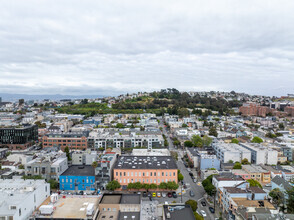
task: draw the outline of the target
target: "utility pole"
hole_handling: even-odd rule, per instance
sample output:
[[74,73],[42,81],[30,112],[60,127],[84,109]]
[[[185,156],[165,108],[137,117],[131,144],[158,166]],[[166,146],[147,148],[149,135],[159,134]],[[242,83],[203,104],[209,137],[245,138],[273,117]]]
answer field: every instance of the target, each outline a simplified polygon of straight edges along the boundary
[[182,202],[182,183],[181,185],[181,204]]

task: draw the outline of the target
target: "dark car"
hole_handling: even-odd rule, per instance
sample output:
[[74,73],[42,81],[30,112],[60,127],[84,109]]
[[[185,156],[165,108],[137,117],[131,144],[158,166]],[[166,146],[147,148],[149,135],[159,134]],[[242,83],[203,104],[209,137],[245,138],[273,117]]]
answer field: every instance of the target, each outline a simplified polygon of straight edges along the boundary
[[193,174],[192,171],[191,173],[190,171],[189,174],[192,178]]
[[143,192],[143,197],[147,197],[147,192]]
[[172,192],[172,194],[173,198],[177,198],[177,193],[176,192]]
[[151,192],[148,192],[148,197],[152,197],[152,196]]
[[186,184],[183,184],[183,188],[186,189],[187,188]]
[[80,190],[79,195],[84,195],[84,193],[85,192],[81,191]]
[[211,213],[215,213],[215,211],[213,207],[209,207],[209,209]]
[[195,193],[191,190],[190,192],[190,196],[193,197],[195,196]]
[[169,191],[167,195],[170,199],[172,197],[172,193],[170,192]]
[[201,201],[202,206],[206,206],[206,205],[205,201]]

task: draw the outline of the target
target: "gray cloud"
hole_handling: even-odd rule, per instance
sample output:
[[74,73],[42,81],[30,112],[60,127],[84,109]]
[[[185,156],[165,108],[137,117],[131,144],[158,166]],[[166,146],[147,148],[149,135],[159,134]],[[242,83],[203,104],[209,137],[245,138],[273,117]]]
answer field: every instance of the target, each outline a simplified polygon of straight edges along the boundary
[[52,94],[74,94],[72,95],[99,93],[108,95],[137,91],[150,91],[163,88],[172,87],[182,90],[232,90],[254,94],[281,95],[293,93],[294,71],[294,1],[285,1],[252,0],[246,1],[169,1],[77,1],[73,0],[63,1],[22,1],[0,1],[0,91],[9,93]]

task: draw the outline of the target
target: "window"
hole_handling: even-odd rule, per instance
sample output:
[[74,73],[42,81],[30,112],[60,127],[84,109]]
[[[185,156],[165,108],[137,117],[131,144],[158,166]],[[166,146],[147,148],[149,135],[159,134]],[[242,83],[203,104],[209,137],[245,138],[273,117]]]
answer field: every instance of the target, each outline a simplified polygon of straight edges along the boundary
[[156,176],[156,172],[154,172],[154,176]]
[[145,173],[143,171],[143,176],[145,176]]
[[19,216],[21,216],[21,209],[19,209]]
[[116,172],[116,176],[118,176],[118,172]]
[[164,176],[164,172],[162,172],[162,176]]
[[152,176],[152,172],[150,172],[150,176]]
[[124,172],[124,176],[126,176],[126,172]]

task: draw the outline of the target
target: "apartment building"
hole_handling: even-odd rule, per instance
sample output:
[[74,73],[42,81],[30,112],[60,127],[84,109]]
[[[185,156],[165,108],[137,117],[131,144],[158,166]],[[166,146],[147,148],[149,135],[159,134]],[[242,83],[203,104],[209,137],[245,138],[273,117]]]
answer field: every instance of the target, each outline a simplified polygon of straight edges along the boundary
[[289,115],[292,117],[294,117],[294,107],[288,106],[286,107],[285,107],[284,111]]
[[25,149],[30,146],[36,141],[38,140],[38,127],[35,125],[23,125],[25,126],[9,127],[1,127],[0,130],[0,146],[7,146],[9,149],[14,150],[21,150]]
[[216,155],[208,153],[208,151],[202,151],[196,148],[187,148],[187,155],[190,161],[193,163],[194,167],[198,168],[200,170],[204,170],[212,168],[219,170],[220,168],[220,161],[217,157]]
[[40,153],[38,153],[36,158],[30,161],[25,164],[25,175],[30,176],[34,176],[39,175],[46,179],[47,180],[53,179],[58,180],[60,175],[66,170],[68,169],[68,161],[65,153],[61,152],[53,152],[55,151],[49,152],[44,151]]
[[0,219],[26,220],[28,219],[38,206],[42,204],[44,200],[50,196],[50,184],[45,182],[44,180],[34,180],[12,179],[0,180],[0,196],[1,200],[0,205]]
[[94,144],[94,149],[111,147],[114,148],[125,148],[144,147],[151,148],[155,147],[155,148],[159,147],[159,148],[164,146],[164,140],[161,134],[161,132],[143,131],[131,130],[133,131],[117,131],[101,129],[96,129],[96,130],[90,133],[89,141],[93,142]]
[[87,149],[88,140],[87,140],[89,132],[69,132],[67,133],[49,133],[44,135],[42,139],[42,142],[44,147],[48,147],[59,146],[63,151],[67,146],[71,150],[83,150]]
[[71,155],[72,161],[72,165],[92,165],[92,163],[98,159],[98,156],[96,151],[92,151],[88,149],[89,150],[84,151],[78,150],[72,152]]
[[251,161],[251,151],[247,149],[241,147],[240,145],[232,143],[226,143],[218,141],[219,142],[212,143],[212,146],[215,151],[217,157],[221,162],[226,163],[230,161],[231,160],[234,162],[238,161],[239,162],[240,162],[247,157],[248,161]]
[[[240,143],[240,146],[250,151],[251,153],[251,163],[256,164],[261,164],[276,165],[278,161],[278,151],[273,149],[269,147],[264,146],[260,144],[252,143]],[[248,158],[247,159],[250,161]]]
[[158,185],[162,182],[166,182],[171,181],[178,182],[178,177],[177,166],[175,162],[171,156],[155,156],[151,157],[147,156],[119,156],[114,166],[113,171],[113,179],[117,180],[121,184],[123,189],[127,188],[128,183],[133,183],[138,182],[143,183],[147,183],[149,184],[154,183]]
[[232,174],[233,173],[236,175],[240,176],[244,179],[246,180],[251,179],[257,180],[259,182],[263,184],[270,183],[271,181],[271,172],[265,169],[258,165],[250,164],[252,165],[242,165],[242,169],[236,169],[232,170]]
[[259,188],[260,187],[250,187],[248,182],[244,182],[232,187],[224,187],[221,192],[222,196],[221,203],[220,201],[220,206],[223,210],[223,212],[227,212],[234,220],[234,217],[237,213],[239,207],[254,208],[265,208],[273,210],[275,210],[274,206],[267,200],[267,194],[264,190]]

